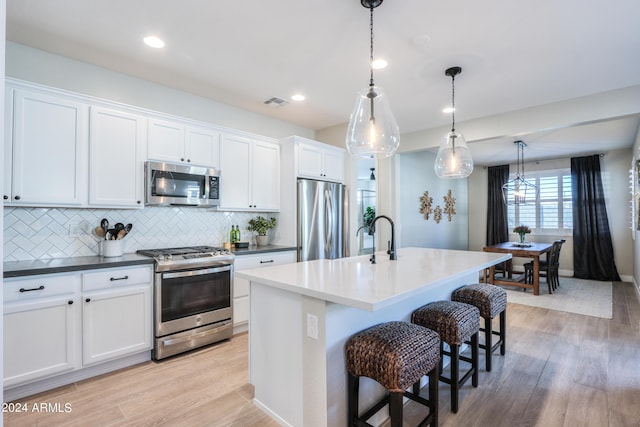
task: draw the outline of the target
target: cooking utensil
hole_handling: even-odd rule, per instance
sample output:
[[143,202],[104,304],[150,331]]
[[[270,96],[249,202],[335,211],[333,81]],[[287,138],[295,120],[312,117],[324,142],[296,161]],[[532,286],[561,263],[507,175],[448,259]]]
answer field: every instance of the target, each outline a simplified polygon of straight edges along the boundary
[[125,236],[131,231],[132,227],[133,227],[131,223],[129,223],[125,226],[124,230],[125,232]]
[[96,227],[95,227],[94,231],[97,236],[103,238],[105,237],[105,233],[102,227],[98,226]]
[[120,240],[126,235],[126,231],[123,229],[119,231],[118,232],[116,236],[116,240]]
[[101,221],[100,225],[103,230],[105,238],[105,239],[109,239],[107,237],[107,235],[109,224],[108,220],[105,218],[104,217]]
[[115,235],[116,235],[122,230],[126,227],[125,226],[123,223],[116,223],[114,227],[115,231]]
[[101,226],[96,226],[98,227],[95,227],[94,231],[96,235],[102,238],[105,238],[105,232]]

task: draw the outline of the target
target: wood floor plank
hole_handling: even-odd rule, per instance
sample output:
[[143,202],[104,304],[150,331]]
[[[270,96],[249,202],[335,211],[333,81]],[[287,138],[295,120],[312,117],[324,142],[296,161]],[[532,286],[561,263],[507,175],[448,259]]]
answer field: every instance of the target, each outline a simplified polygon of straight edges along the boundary
[[[440,382],[440,426],[505,427],[607,426],[616,427],[637,426],[640,415],[640,305],[631,283],[615,283],[613,292],[614,317],[610,320],[509,303],[507,314],[507,352],[504,357],[494,352],[492,373],[481,369],[478,389],[465,384],[460,395],[460,409],[456,415],[450,411],[449,387]],[[162,425],[170,426],[261,427],[277,427],[277,423],[253,404],[253,388],[248,382],[248,336],[244,334],[227,341],[159,362],[148,362],[19,400],[29,405],[43,403],[71,403],[72,413],[4,413],[4,426],[139,426]],[[425,410],[410,401],[406,406],[405,426],[415,425],[425,415]],[[480,352],[480,365],[484,367],[484,352]]]

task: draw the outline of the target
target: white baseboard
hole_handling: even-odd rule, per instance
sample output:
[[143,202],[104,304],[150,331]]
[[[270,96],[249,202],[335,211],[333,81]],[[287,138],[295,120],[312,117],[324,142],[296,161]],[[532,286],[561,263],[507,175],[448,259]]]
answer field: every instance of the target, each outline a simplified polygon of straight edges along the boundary
[[4,401],[8,402],[49,390],[120,369],[151,360],[151,351],[146,351],[141,353],[120,358],[115,360],[84,368],[70,372],[53,376],[52,377],[6,389],[4,389]]
[[265,405],[257,399],[254,398],[253,401],[254,405],[256,406],[264,412],[268,414],[274,421],[278,422],[281,426],[292,427],[291,424],[288,423],[278,415]]

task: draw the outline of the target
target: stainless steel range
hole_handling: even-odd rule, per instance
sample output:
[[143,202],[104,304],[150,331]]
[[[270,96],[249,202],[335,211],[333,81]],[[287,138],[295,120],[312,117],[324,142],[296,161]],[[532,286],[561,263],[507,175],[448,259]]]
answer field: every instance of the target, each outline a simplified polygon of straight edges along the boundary
[[232,299],[234,256],[230,251],[208,246],[139,250],[137,254],[153,257],[155,261],[154,298],[155,340],[153,358],[157,360],[180,353],[231,337],[233,332],[232,319],[233,314]]

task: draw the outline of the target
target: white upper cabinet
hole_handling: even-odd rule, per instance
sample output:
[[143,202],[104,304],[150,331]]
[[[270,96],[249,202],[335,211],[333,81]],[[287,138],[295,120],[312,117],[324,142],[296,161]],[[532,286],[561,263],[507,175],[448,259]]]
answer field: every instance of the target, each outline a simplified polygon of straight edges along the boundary
[[142,208],[144,204],[144,169],[146,134],[146,119],[142,116],[99,107],[91,107],[90,122],[90,151],[89,166],[90,176],[89,201],[90,205],[95,206],[130,208]]
[[87,190],[88,110],[88,105],[64,97],[17,89],[14,92],[12,137],[11,192],[10,198],[13,205],[48,206],[79,206],[86,204]]
[[280,204],[280,154],[279,145],[271,143],[256,141],[253,146],[252,165],[252,179],[251,190],[253,207],[262,210],[275,211],[279,210]]
[[185,130],[185,155],[187,159],[190,159],[193,164],[218,168],[220,167],[219,153],[220,141],[220,133],[215,130],[202,127],[187,126]]
[[9,87],[5,87],[5,98],[4,147],[3,180],[3,200],[5,204],[11,203],[12,197],[11,182],[12,178],[13,126],[13,100],[14,90]]
[[148,120],[148,159],[176,163],[182,163],[219,168],[219,157],[220,135],[218,131],[202,127],[188,126],[179,122],[161,120],[153,118]]
[[232,134],[225,134],[222,138],[220,149],[220,166],[221,200],[220,209],[251,211],[278,211],[280,206],[280,155],[279,144]]
[[329,181],[344,182],[345,176],[345,150],[340,148],[299,137],[292,137],[294,142],[297,161],[297,176],[299,177],[323,180]]

